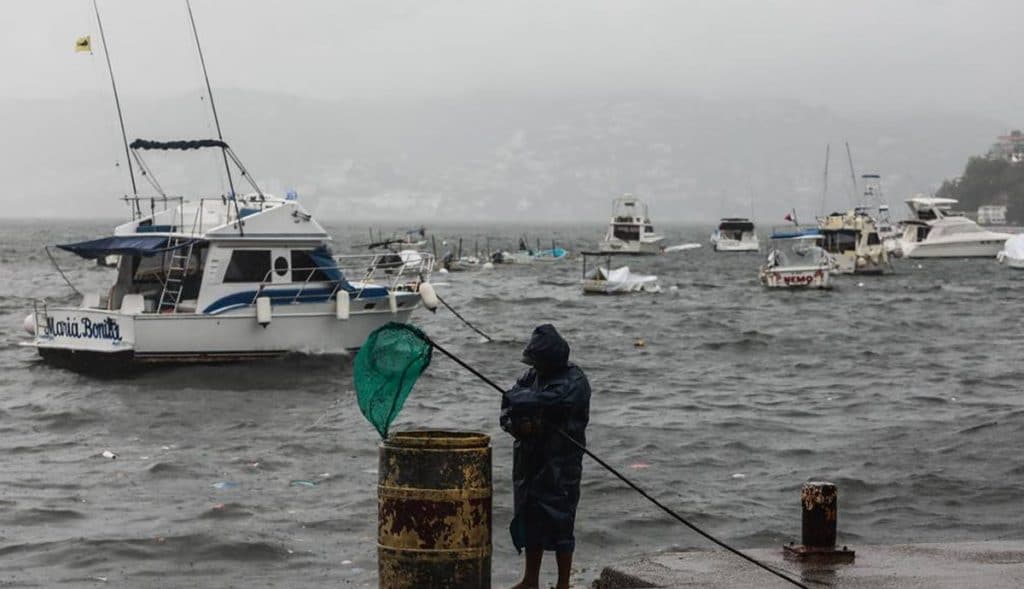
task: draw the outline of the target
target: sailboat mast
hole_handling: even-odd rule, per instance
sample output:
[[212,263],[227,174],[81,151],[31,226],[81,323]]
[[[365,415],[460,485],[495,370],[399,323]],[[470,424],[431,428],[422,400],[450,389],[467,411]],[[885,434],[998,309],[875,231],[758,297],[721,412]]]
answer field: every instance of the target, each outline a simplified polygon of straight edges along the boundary
[[117,112],[119,120],[122,137],[132,188],[133,197],[135,197],[133,213],[138,216],[141,216],[141,212],[138,197],[137,187],[135,179],[131,156],[127,139],[123,115],[112,67],[102,22],[98,8],[97,0],[93,0],[94,11],[96,16],[102,44],[110,78]]
[[826,210],[826,204],[828,188],[828,175],[830,159],[830,144],[826,144],[826,149],[823,182],[823,192],[821,210],[821,215],[824,217]]
[[[213,94],[209,79],[206,65],[191,6],[190,0],[185,0],[186,5],[201,65],[203,71],[204,79],[218,137],[218,138],[223,143],[223,137]],[[234,204],[235,211],[238,222],[239,233],[243,234],[242,227],[243,223],[239,216],[237,198],[233,184],[233,180],[227,155],[227,151],[225,147],[221,147],[223,161],[228,182],[229,193]]]
[[853,206],[858,206],[856,201],[858,193],[858,188],[856,176],[854,169],[850,147],[848,142],[845,142],[846,151],[847,151],[849,165],[851,177],[853,192],[852,191],[853,197]]

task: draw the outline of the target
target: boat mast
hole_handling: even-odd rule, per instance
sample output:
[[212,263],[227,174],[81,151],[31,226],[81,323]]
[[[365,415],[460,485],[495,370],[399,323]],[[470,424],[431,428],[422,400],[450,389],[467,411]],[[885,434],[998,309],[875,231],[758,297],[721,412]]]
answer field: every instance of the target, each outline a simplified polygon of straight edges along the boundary
[[[186,5],[201,65],[203,71],[204,79],[218,137],[218,138],[223,143],[223,137],[219,120],[204,58],[191,6],[190,0],[185,0]],[[239,215],[239,211],[230,168],[226,148],[222,147],[222,157],[226,172],[228,182],[229,190],[234,207],[240,235],[244,235],[243,227],[243,222]]]
[[826,148],[825,161],[823,179],[823,192],[821,210],[821,216],[824,217],[826,212],[826,203],[828,188],[828,175],[830,159],[830,144],[826,144]]
[[[848,142],[845,142],[846,149],[847,153],[851,177],[853,191],[852,193],[854,201],[857,199],[858,188],[856,176],[854,169],[850,147]],[[857,202],[852,202],[853,206],[857,206]]]
[[102,44],[110,78],[117,112],[119,120],[122,137],[132,188],[133,195],[135,198],[134,202],[133,217],[141,216],[141,212],[138,199],[137,187],[134,175],[131,156],[127,140],[124,120],[110,58],[102,22],[98,8],[97,0],[93,0],[94,11],[96,16]]

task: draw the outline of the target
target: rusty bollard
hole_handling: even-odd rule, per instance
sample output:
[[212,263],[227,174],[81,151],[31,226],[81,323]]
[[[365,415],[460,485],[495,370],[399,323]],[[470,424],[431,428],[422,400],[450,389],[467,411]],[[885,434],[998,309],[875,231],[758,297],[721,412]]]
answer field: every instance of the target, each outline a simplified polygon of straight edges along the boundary
[[804,484],[801,490],[802,534],[802,545],[791,544],[784,546],[784,558],[795,560],[832,563],[848,563],[854,560],[856,553],[845,546],[838,550],[836,546],[838,511],[838,493],[836,485],[830,482],[812,481]]

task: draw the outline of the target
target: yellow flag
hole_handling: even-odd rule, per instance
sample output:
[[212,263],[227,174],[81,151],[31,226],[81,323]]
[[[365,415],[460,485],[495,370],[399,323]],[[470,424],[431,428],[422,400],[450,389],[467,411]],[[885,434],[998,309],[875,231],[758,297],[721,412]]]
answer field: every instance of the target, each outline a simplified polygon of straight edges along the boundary
[[91,40],[90,36],[85,36],[77,39],[75,43],[75,52],[91,52]]

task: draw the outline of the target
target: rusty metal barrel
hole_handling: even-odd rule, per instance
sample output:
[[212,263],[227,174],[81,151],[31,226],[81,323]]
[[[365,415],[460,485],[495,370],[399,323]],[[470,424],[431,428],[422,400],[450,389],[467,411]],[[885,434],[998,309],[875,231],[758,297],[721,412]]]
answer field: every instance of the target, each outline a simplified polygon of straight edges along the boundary
[[381,589],[489,589],[492,546],[492,460],[489,436],[480,433],[445,431],[407,431],[393,434],[380,444],[378,479],[378,555],[379,585]]

